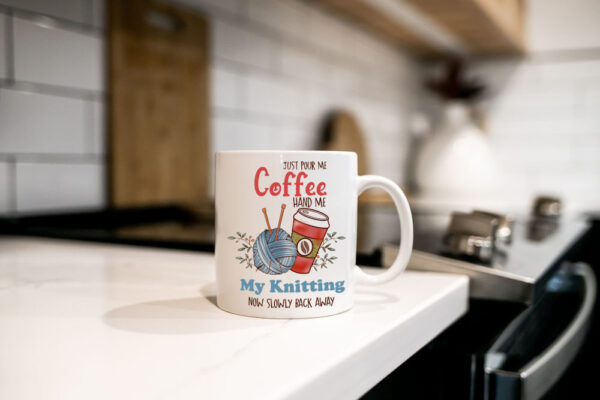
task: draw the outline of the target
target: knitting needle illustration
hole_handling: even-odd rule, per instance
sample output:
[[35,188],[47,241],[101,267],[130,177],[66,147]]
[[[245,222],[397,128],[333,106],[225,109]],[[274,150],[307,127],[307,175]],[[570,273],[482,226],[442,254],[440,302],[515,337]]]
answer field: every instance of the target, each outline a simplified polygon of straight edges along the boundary
[[279,220],[275,237],[275,239],[276,241],[279,233],[280,227],[282,220],[282,219],[286,206],[285,204],[282,204],[281,209],[280,216]]
[[273,229],[271,228],[266,208],[262,209],[268,229],[259,234],[253,246],[254,264],[256,268],[267,274],[279,274],[287,272],[294,263],[297,253],[296,246],[291,239],[290,235],[281,227],[284,211],[286,206],[282,203],[280,216],[275,234],[273,236]]
[[268,227],[269,233],[270,235],[271,233],[271,229],[269,221],[266,210],[266,208],[262,208],[262,211],[265,217],[266,222]]

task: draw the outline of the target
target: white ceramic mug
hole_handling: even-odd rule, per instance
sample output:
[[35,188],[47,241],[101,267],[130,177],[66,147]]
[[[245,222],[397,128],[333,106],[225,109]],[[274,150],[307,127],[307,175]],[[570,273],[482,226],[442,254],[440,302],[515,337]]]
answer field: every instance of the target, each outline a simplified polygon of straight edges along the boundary
[[[405,270],[412,250],[413,226],[409,205],[400,188],[391,180],[377,176],[357,176],[357,155],[351,152],[309,151],[226,151],[216,153],[216,244],[217,302],[219,307],[230,312],[243,315],[268,318],[299,318],[325,316],[340,313],[353,307],[354,282],[382,283],[392,279]],[[363,190],[374,187],[383,189],[391,195],[400,217],[401,246],[396,260],[388,270],[378,274],[367,274],[355,265],[357,221],[357,197]]]

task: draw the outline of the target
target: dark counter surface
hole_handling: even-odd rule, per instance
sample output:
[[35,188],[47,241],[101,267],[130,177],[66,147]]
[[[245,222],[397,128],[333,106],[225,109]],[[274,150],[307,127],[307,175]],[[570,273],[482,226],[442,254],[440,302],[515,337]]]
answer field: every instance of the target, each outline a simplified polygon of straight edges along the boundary
[[[96,210],[69,212],[47,215],[34,215],[0,218],[0,234],[45,237],[153,247],[178,249],[207,252],[214,252],[215,230],[213,218],[198,216],[180,207],[174,206],[159,206],[155,207],[115,209],[108,208]],[[362,265],[381,266],[380,251],[369,254],[357,254],[357,263]]]

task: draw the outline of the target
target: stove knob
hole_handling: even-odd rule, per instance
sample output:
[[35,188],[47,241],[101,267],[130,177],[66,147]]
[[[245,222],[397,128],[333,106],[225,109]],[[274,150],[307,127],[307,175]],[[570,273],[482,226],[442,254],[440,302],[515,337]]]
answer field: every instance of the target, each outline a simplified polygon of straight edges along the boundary
[[510,244],[512,240],[514,223],[514,220],[511,216],[484,211],[480,210],[475,210],[471,213],[486,216],[497,219],[498,225],[495,235],[496,241],[500,243]]
[[545,218],[556,219],[560,217],[562,209],[562,200],[556,197],[546,196],[538,196],[534,202],[532,211],[532,215],[537,218]]
[[498,226],[498,218],[491,215],[471,213],[454,212],[451,216],[451,220],[444,238],[444,243],[450,253],[456,256],[467,256],[476,258],[482,261],[488,261],[492,257],[495,246],[494,240]]

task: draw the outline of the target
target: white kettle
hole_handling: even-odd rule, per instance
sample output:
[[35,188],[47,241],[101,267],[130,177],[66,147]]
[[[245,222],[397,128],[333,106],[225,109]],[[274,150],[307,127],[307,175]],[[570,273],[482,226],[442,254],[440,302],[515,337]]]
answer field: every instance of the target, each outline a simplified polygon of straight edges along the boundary
[[500,175],[499,164],[487,137],[472,121],[468,107],[463,102],[449,102],[445,107],[441,124],[434,134],[425,140],[417,156],[415,171],[415,182],[419,191],[418,196],[423,199],[450,200],[465,200],[490,196],[499,183]]

